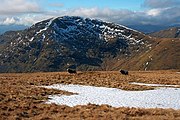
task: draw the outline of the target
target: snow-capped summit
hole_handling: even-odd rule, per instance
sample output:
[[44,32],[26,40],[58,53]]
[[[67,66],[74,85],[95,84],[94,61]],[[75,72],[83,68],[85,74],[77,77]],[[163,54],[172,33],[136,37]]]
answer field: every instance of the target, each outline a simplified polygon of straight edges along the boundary
[[[141,53],[146,53],[151,50],[155,41],[152,40],[151,37],[137,31],[118,24],[112,23],[107,22],[99,20],[74,16],[62,16],[64,17],[51,18],[37,23],[33,25],[27,29],[22,31],[11,32],[7,32],[0,36],[0,72],[8,72],[47,71],[60,71],[65,70],[70,65],[76,65],[79,70],[112,70],[121,68],[124,65],[129,68],[131,66],[127,62],[132,62],[133,65],[136,61],[136,57],[140,57]],[[148,69],[147,62],[148,62],[150,66],[150,61],[148,60],[153,58],[149,58],[145,59],[142,59],[144,63],[142,65],[138,63],[134,68],[141,69]]]
[[27,31],[32,33],[26,38],[28,38],[30,42],[37,38],[38,36],[42,38],[43,41],[45,38],[45,37],[53,39],[59,41],[75,41],[79,39],[79,35],[80,36],[88,37],[91,40],[92,37],[107,42],[119,39],[125,39],[130,41],[135,44],[140,42],[142,40],[137,37],[137,36],[133,35],[139,33],[136,31],[121,25],[106,22],[100,21],[102,20],[90,19],[91,18],[73,17],[66,16],[62,17],[52,18],[38,23],[32,26],[32,27]]

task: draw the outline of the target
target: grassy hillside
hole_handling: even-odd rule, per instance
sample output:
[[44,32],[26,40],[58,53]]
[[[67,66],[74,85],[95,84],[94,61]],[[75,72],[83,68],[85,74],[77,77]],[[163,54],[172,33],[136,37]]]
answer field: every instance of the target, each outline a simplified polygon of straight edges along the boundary
[[154,37],[165,38],[180,38],[180,27],[173,27],[175,28],[165,29],[167,30],[162,30],[158,32],[151,33],[150,35]]
[[151,46],[148,46],[152,49],[148,50],[145,50],[135,54],[132,56],[128,58],[123,58],[123,59],[120,57],[112,58],[105,61],[103,65],[107,67],[105,68],[108,70],[129,69],[127,70],[159,70],[176,69],[180,69],[180,39],[176,38],[170,39],[172,38],[153,38],[153,41]]

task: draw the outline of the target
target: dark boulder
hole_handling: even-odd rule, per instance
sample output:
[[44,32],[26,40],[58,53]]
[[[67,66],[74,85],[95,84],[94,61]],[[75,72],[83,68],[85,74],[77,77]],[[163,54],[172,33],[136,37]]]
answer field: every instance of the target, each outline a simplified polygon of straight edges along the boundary
[[77,73],[75,69],[71,69],[69,68],[68,67],[67,72],[71,74],[76,74]]
[[128,71],[126,70],[120,70],[120,73],[124,75],[128,75]]

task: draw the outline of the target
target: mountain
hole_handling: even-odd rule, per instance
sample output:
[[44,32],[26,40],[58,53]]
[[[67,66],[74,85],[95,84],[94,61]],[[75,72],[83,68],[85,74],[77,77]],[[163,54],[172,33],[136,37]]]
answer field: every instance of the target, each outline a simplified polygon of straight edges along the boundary
[[[37,23],[26,29],[22,31],[15,31],[7,32],[0,36],[0,72],[26,72],[49,71],[62,71],[66,70],[69,66],[73,65],[77,66],[77,70],[117,70],[122,68],[130,70],[142,70],[165,69],[180,69],[180,66],[178,60],[180,60],[177,56],[179,56],[179,40],[174,39],[174,41],[168,40],[162,40],[154,38],[132,29],[128,28],[124,26],[99,20],[87,18],[63,16],[64,17],[53,18]],[[170,62],[167,63],[168,54],[164,54],[158,53],[164,51],[165,47],[168,53],[175,52],[176,50],[176,54],[170,54]],[[166,46],[169,42],[173,44],[175,48],[172,51],[171,47]]]
[[175,27],[180,26],[179,24],[169,25],[149,25],[151,24],[144,25],[140,24],[137,24],[133,25],[125,25],[128,26],[130,28],[140,31],[144,33],[148,34],[161,31],[162,30],[163,30]]
[[159,31],[165,29],[169,28],[169,26],[153,25],[144,25],[139,24],[135,25],[128,25],[128,27],[142,32],[147,34],[150,33]]
[[6,31],[10,31],[23,30],[27,28],[29,26],[21,25],[0,25],[0,34],[2,34],[6,32]]
[[180,27],[175,27],[171,28],[168,29],[164,30],[163,30],[156,32],[150,34],[150,36],[161,38],[180,38]]

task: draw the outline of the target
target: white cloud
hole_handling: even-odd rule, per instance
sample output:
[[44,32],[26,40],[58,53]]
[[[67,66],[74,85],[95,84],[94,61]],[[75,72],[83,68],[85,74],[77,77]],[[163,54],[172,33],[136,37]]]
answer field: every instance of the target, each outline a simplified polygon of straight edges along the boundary
[[4,25],[16,24],[16,22],[15,18],[11,17],[13,18],[6,18],[3,22]]
[[180,1],[178,0],[145,0],[143,6],[151,8],[165,8],[169,7],[180,6]]
[[61,3],[50,3],[49,6],[54,7],[63,7],[65,5]]
[[[163,0],[146,0],[144,4],[151,6],[153,8],[147,9],[144,11],[134,11],[122,9],[99,8],[98,7],[86,8],[78,8],[63,10],[46,11],[42,11],[42,10],[39,4],[38,6],[37,0],[1,0],[0,9],[0,24],[16,24],[31,25],[37,22],[53,17],[57,17],[66,15],[71,16],[77,16],[88,17],[92,18],[101,19],[109,22],[113,22],[125,25],[139,25],[146,24],[157,25],[170,24],[168,25],[175,24],[180,24],[180,8],[175,5],[169,7],[169,5],[164,5],[167,7],[153,7],[154,2],[158,3],[159,5],[162,1]],[[167,4],[169,0],[165,0],[165,4]],[[56,5],[61,6],[61,4],[57,5],[59,4]],[[3,9],[6,8],[8,9]],[[151,1],[151,5],[150,2]]]
[[[126,25],[132,25],[149,24],[153,25],[174,24],[179,24],[180,22],[180,8],[176,7],[177,8],[170,8],[156,9],[152,9],[145,11],[138,11],[122,10],[118,10],[106,8],[101,9],[96,7],[94,8],[80,8],[67,10],[51,11],[45,13],[37,14],[33,14],[21,15],[15,18],[19,18],[13,23],[18,24],[31,25],[37,22],[53,17],[66,16],[64,15],[73,16],[77,16],[88,17],[97,19],[101,19],[109,22],[113,22]],[[10,21],[10,19],[8,19],[15,16],[12,16],[7,19]],[[5,22],[0,22],[3,23],[7,23]]]
[[58,14],[54,13],[56,16],[60,15],[68,15],[88,17],[105,20],[106,21],[113,22],[126,25],[131,25],[136,24],[134,25],[143,24],[159,25],[168,24],[178,24],[180,23],[179,18],[180,20],[180,8],[176,7],[177,8],[167,8],[151,9],[144,11],[139,11],[121,10],[123,9],[118,10],[106,8],[101,9],[99,8],[84,8],[76,9],[65,11],[56,11],[57,13]]
[[34,1],[30,0],[1,0],[0,9],[0,15],[12,15],[26,13],[35,13],[40,12],[40,8],[38,4]]
[[54,17],[53,16],[45,15],[37,15],[29,14],[27,15],[23,15],[16,17],[9,17],[2,19],[0,19],[0,25],[8,25],[12,24],[23,25],[27,25],[28,26],[36,23],[43,20],[50,18]]
[[[159,25],[167,25],[180,24],[180,0],[145,0],[143,6],[149,9],[146,12],[147,16],[143,19],[146,19],[143,21],[149,24],[153,24],[154,21],[154,24]],[[151,19],[151,23],[149,20],[149,23],[147,19],[148,17],[150,21]]]
[[158,16],[160,14],[161,10],[159,9],[152,9],[147,11],[147,15],[154,16]]

